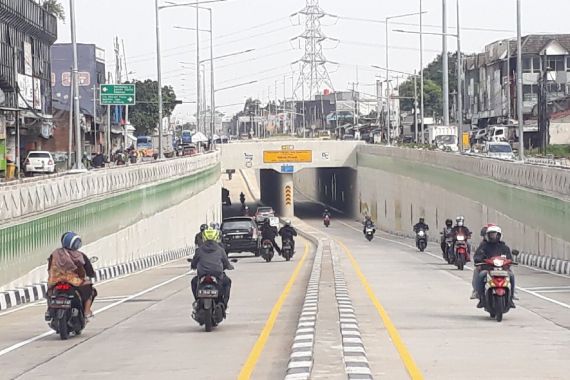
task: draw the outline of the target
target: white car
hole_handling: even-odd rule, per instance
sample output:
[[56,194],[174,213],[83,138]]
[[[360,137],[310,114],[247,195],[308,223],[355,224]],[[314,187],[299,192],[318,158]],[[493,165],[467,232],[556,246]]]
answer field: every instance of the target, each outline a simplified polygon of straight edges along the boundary
[[50,152],[44,151],[30,151],[26,159],[24,164],[24,168],[26,175],[33,175],[33,173],[46,173],[50,174],[55,173],[55,162]]
[[509,143],[505,142],[489,142],[485,145],[484,152],[488,157],[492,158],[508,160],[514,160],[515,158],[512,148]]

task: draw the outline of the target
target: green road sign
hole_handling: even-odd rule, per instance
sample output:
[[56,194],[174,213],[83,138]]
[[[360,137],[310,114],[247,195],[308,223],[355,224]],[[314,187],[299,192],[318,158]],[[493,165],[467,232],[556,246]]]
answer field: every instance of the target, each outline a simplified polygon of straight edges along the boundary
[[134,84],[104,84],[100,86],[100,105],[135,105],[136,101],[136,90]]

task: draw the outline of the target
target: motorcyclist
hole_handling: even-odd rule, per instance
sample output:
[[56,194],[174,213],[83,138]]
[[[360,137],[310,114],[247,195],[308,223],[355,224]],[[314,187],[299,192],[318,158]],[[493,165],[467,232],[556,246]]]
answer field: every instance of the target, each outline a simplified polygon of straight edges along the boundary
[[331,218],[331,214],[329,210],[327,209],[329,208],[325,208],[325,209],[322,215],[323,219],[327,217],[330,219]]
[[[197,249],[191,263],[191,269],[197,269],[197,275],[192,279],[191,284],[192,290],[195,300],[197,299],[197,292],[198,282],[200,278],[207,275],[214,276],[219,280],[224,304],[227,310],[230,294],[232,281],[223,271],[235,269],[229,261],[226,253],[222,247],[217,243],[220,233],[217,229],[208,228],[203,233],[203,237],[204,243],[201,247]],[[196,301],[193,306],[197,307]]]
[[[508,259],[513,260],[513,257],[510,248],[501,240],[502,236],[502,231],[500,227],[495,225],[492,225],[486,228],[485,239],[478,248],[474,256],[474,260],[475,264],[483,263],[485,259],[487,259],[498,256],[504,256]],[[482,308],[484,304],[483,300],[486,277],[488,272],[486,269],[480,269],[476,286],[479,298],[478,308]],[[515,291],[515,280],[513,272],[509,269],[509,274],[511,285],[511,294],[510,305],[513,309],[515,306],[512,300],[512,295]]]
[[240,194],[240,202],[243,206],[245,203],[245,195],[242,191]]
[[472,233],[471,232],[467,226],[465,226],[465,220],[463,216],[458,216],[456,219],[456,224],[452,229],[451,234],[453,238],[453,247],[451,248],[455,249],[455,244],[457,241],[457,236],[460,235],[464,235],[466,240],[468,256],[469,255],[470,257],[471,249],[470,245],[467,241],[467,240],[471,238]]
[[369,215],[367,215],[366,214],[365,219],[363,222],[363,233],[366,234],[366,232],[367,228],[372,228],[374,233],[376,232],[374,223]]
[[416,233],[421,230],[427,231],[429,230],[429,226],[425,223],[425,219],[422,217],[420,217],[419,220],[420,221],[413,226],[413,231]]
[[243,208],[243,212],[244,216],[251,216],[250,213],[249,208],[250,207],[246,206]]
[[452,232],[453,222],[451,219],[446,219],[445,224],[445,226],[441,234],[441,248],[445,259],[447,259],[447,246],[446,239],[450,237]]
[[261,229],[262,241],[267,240],[271,242],[276,252],[280,255],[281,255],[281,250],[277,244],[275,240],[276,236],[278,235],[278,231],[276,227],[272,226],[271,226],[269,217],[263,222]]
[[208,225],[207,224],[203,224],[200,226],[200,230],[195,236],[195,241],[194,239],[196,249],[202,246],[204,242],[203,238],[203,234],[204,232],[208,227]]
[[[91,309],[92,304],[97,294],[90,279],[96,276],[94,269],[88,257],[79,250],[83,244],[80,236],[73,232],[67,232],[62,235],[61,240],[62,247],[53,251],[48,259],[48,294],[51,294],[55,285],[60,282],[65,282],[77,288],[79,294],[83,303],[84,313],[87,320],[91,319],[93,316]],[[46,312],[46,319],[50,317]]]
[[282,242],[289,240],[291,243],[293,254],[295,251],[295,244],[294,237],[297,236],[297,232],[295,228],[291,226],[291,221],[286,219],[284,227],[282,227],[279,231],[279,236],[281,236]]

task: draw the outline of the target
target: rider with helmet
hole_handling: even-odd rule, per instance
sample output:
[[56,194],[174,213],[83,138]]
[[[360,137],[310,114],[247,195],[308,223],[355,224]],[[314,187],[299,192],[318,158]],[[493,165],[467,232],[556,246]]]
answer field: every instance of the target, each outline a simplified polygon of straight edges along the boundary
[[374,223],[369,215],[366,215],[363,224],[363,233],[366,234],[366,229],[369,228],[373,228],[375,234],[375,232],[376,232]]
[[329,210],[327,209],[329,208],[325,208],[325,209],[322,216],[323,218],[328,217],[330,218],[331,216],[331,214]]
[[448,218],[445,222],[445,226],[441,234],[441,248],[445,259],[447,260],[447,245],[446,240],[452,236],[453,221],[452,220]]
[[[456,219],[456,225],[452,228],[451,235],[453,238],[453,249],[455,249],[455,244],[457,240],[457,236],[460,235],[464,235],[466,240],[466,241],[471,238],[472,233],[471,232],[467,226],[465,226],[465,218],[462,216],[458,216]],[[469,243],[467,243],[467,250],[470,257],[471,249],[471,248]]]
[[[495,225],[491,225],[486,228],[485,235],[485,239],[478,248],[474,256],[474,263],[476,264],[483,263],[485,259],[487,259],[498,256],[504,256],[508,259],[513,260],[510,248],[501,240],[502,236],[502,231],[500,227]],[[483,302],[485,283],[488,270],[481,269],[478,274],[478,279],[476,288],[479,298],[478,308],[482,308],[484,306]],[[512,301],[512,296],[515,290],[515,281],[513,272],[509,269],[509,275],[512,288],[512,292],[510,302],[512,308],[516,307]]]
[[204,242],[203,238],[203,234],[204,232],[208,227],[208,225],[207,224],[203,224],[200,226],[200,230],[195,236],[195,247],[196,249],[202,246]]
[[[62,247],[53,251],[48,259],[48,294],[51,294],[54,286],[60,282],[64,282],[76,287],[83,303],[85,317],[89,320],[93,315],[91,308],[94,299],[97,293],[89,279],[96,276],[94,269],[88,257],[79,250],[83,244],[80,236],[73,232],[67,232],[62,235],[61,240]],[[48,318],[48,313],[45,318]]]
[[281,255],[281,251],[280,247],[276,243],[275,239],[279,232],[278,232],[277,228],[271,225],[270,222],[270,218],[266,218],[261,227],[261,229],[262,241],[267,240],[271,242],[276,252],[280,255]]
[[419,217],[419,222],[413,226],[413,231],[417,233],[418,231],[422,230],[427,231],[429,230],[429,226],[425,223],[425,219],[423,217]]
[[291,245],[293,253],[295,252],[295,244],[294,237],[297,236],[297,232],[295,228],[291,226],[291,221],[286,219],[284,227],[281,228],[278,233],[282,240],[282,242],[289,240],[291,243]]
[[197,249],[191,263],[191,269],[197,269],[197,276],[192,279],[191,284],[193,295],[196,300],[198,283],[200,278],[207,275],[214,276],[220,281],[221,291],[225,307],[227,308],[230,296],[231,284],[231,279],[223,271],[235,269],[229,261],[226,252],[218,243],[220,232],[211,228],[207,228],[203,233],[203,238],[204,242],[202,246]]

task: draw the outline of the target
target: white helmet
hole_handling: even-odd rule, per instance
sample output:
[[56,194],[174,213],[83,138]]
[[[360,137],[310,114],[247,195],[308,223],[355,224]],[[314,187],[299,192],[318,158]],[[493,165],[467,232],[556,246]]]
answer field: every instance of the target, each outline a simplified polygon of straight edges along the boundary
[[456,221],[457,225],[461,227],[464,226],[464,222],[465,218],[462,216],[458,216],[456,219]]
[[[486,235],[486,240],[489,242],[497,242],[501,241],[502,233],[502,231],[500,227],[496,225],[492,225],[487,228]],[[490,235],[493,234],[493,236]]]

